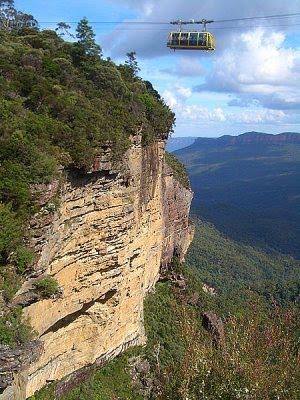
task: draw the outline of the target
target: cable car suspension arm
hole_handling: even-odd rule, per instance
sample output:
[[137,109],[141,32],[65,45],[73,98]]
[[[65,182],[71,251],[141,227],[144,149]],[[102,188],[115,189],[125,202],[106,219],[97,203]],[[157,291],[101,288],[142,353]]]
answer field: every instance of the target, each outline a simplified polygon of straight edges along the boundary
[[175,25],[179,25],[179,29],[181,32],[182,25],[198,24],[202,24],[203,26],[203,31],[206,32],[206,28],[207,24],[213,23],[215,21],[211,20],[205,20],[207,19],[197,20],[192,19],[188,21],[178,20],[169,22],[171,23],[169,24]]

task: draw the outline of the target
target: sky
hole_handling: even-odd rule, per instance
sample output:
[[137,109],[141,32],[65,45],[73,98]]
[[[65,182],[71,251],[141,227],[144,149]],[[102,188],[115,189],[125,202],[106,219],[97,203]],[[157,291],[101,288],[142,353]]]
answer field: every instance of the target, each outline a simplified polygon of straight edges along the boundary
[[[176,124],[174,136],[193,136],[216,137],[226,134],[235,135],[250,131],[277,133],[288,131],[300,132],[300,16],[239,22],[215,23],[209,26],[209,30],[215,35],[217,46],[215,52],[187,51],[172,51],[165,46],[171,25],[126,25],[125,21],[141,21],[164,22],[180,19],[210,19],[217,20],[300,13],[300,0],[213,0],[201,2],[197,0],[35,0],[15,0],[16,7],[21,10],[33,14],[40,23],[42,29],[54,28],[58,21],[74,22],[71,26],[75,31],[76,22],[84,16],[88,18],[95,31],[97,40],[103,49],[105,57],[110,57],[118,63],[123,62],[128,51],[136,51],[141,70],[139,75],[146,80],[150,80],[176,114]],[[108,24],[97,24],[98,21],[113,22]]]

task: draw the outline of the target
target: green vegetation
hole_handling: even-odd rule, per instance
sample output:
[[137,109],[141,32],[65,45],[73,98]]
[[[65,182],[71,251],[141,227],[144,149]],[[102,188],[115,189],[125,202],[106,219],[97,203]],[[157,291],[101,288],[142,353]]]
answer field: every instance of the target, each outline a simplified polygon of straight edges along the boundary
[[141,400],[144,398],[134,390],[128,370],[129,369],[128,360],[131,353],[130,351],[125,355],[119,357],[111,363],[102,369],[94,371],[90,379],[83,385],[75,389],[69,394],[64,397],[64,400],[93,399],[98,400],[110,400],[116,398],[135,400]]
[[[66,23],[60,23],[56,31],[45,30],[41,32],[34,18],[19,12],[15,9],[13,0],[0,1],[0,269],[0,291],[4,290],[6,300],[11,299],[13,292],[17,289],[8,290],[8,276],[15,274],[22,276],[33,260],[33,256],[24,244],[25,229],[32,214],[38,210],[31,186],[37,184],[47,184],[59,175],[62,166],[66,172],[73,170],[86,172],[91,168],[94,159],[103,145],[111,145],[113,161],[119,161],[130,145],[132,136],[141,131],[144,144],[160,138],[166,138],[171,130],[174,122],[174,115],[155,91],[149,82],[145,82],[137,76],[138,67],[134,52],[128,55],[128,61],[123,65],[115,65],[112,61],[103,59],[101,48],[95,41],[95,34],[84,17],[77,26],[77,42],[66,42],[61,37],[70,29]],[[54,289],[48,282],[47,287],[41,288],[43,295]],[[15,279],[19,284],[22,279]]]
[[[188,398],[200,400],[231,399],[298,399],[300,389],[298,382],[300,371],[298,367],[299,357],[299,343],[292,334],[299,325],[299,318],[292,312],[282,313],[275,310],[267,315],[254,308],[251,313],[228,317],[226,321],[226,338],[225,347],[215,348],[211,336],[201,327],[201,314],[207,302],[203,293],[199,292],[199,298],[200,308],[187,305],[190,297],[190,292],[185,294],[162,283],[157,289],[157,293],[149,297],[146,304],[146,324],[149,341],[148,346],[148,353],[153,355],[153,350],[159,348],[159,363],[153,356],[149,358],[159,383],[161,394],[160,399],[184,399]],[[194,282],[198,278],[194,275],[190,283]]]
[[281,138],[275,136],[258,133],[249,133],[236,137],[234,144],[231,136],[225,136],[218,139],[199,138],[190,146],[177,151],[176,155],[187,167],[194,193],[193,211],[195,215],[213,224],[227,236],[237,241],[252,245],[268,251],[274,251],[300,258],[300,204],[299,200],[300,190],[300,134],[294,133],[281,134]]
[[[140,349],[128,350],[125,354],[120,356],[101,369],[92,369],[90,377],[86,381],[86,382],[78,386],[66,395],[61,398],[64,400],[110,400],[114,399],[141,400],[144,398],[134,389],[129,372],[130,365],[129,364],[130,357],[138,353]],[[53,384],[45,388],[35,395],[31,397],[31,400],[55,400],[55,386]]]
[[57,281],[52,277],[46,277],[46,278],[39,280],[35,283],[35,288],[38,293],[44,298],[49,298],[59,293],[59,287]]
[[167,163],[172,169],[175,177],[185,188],[190,189],[190,183],[188,175],[185,167],[184,166],[173,154],[166,152],[165,155],[165,159]]
[[[208,141],[204,150],[192,146],[181,154],[188,166],[196,196],[197,212],[218,223],[222,231],[247,243],[241,244],[228,239],[211,225],[196,220],[196,235],[185,266],[174,265],[177,271],[185,275],[187,291],[166,283],[158,283],[156,293],[149,295],[145,303],[145,323],[148,339],[147,347],[120,356],[103,368],[91,370],[90,378],[64,396],[64,400],[111,399],[138,400],[143,398],[130,377],[131,356],[137,353],[149,361],[154,385],[151,399],[232,400],[298,400],[300,396],[300,326],[298,304],[300,299],[299,262],[292,258],[260,251],[248,244],[257,244],[266,249],[299,254],[299,208],[294,206],[299,196],[298,183],[299,150],[294,146],[273,147],[268,145],[215,147]],[[67,24],[60,23],[56,31],[39,31],[34,17],[15,11],[12,0],[0,1],[0,272],[0,290],[5,302],[11,301],[26,271],[33,261],[33,255],[24,244],[25,228],[31,215],[38,209],[31,185],[51,182],[62,166],[65,171],[88,171],[101,146],[109,144],[112,148],[114,160],[118,162],[130,145],[130,138],[141,130],[143,144],[167,137],[174,123],[174,116],[149,82],[145,82],[137,76],[139,70],[135,53],[129,53],[126,63],[118,66],[103,58],[101,48],[95,41],[95,35],[85,18],[77,27],[77,42],[68,43],[61,38],[69,28]],[[0,343],[13,347],[33,338],[33,333],[27,323],[21,320],[22,308],[6,308],[0,319]],[[216,312],[225,323],[225,346],[216,346],[212,337],[202,326],[201,313],[209,310]],[[57,282],[50,276],[35,283],[36,290],[44,298],[50,297],[60,292]],[[166,159],[180,182],[188,189],[189,183],[185,169],[174,156],[167,154]],[[55,399],[55,383],[33,396],[34,400]],[[216,289],[215,296],[203,291],[204,283]],[[268,213],[260,214],[262,205]]]
[[[187,282],[187,290],[182,290],[168,282],[157,284],[155,293],[149,294],[145,302],[145,324],[148,341],[145,348],[136,349],[134,353],[149,361],[151,367],[148,375],[155,383],[150,399],[173,400],[191,399],[196,400],[261,400],[298,400],[300,395],[300,340],[300,315],[295,303],[299,296],[285,287],[289,280],[293,281],[299,272],[299,263],[287,257],[279,257],[260,252],[254,248],[236,243],[226,238],[211,225],[196,220],[196,236],[184,266],[174,262],[173,267],[176,272],[184,275]],[[131,351],[110,362],[103,370],[95,370],[89,380],[69,393],[63,400],[110,399],[117,398],[121,400],[136,399],[141,398],[137,387],[133,386],[130,379],[130,359]],[[216,312],[224,321],[225,333],[225,345],[216,346],[211,335],[202,326],[202,313],[209,310]],[[36,400],[54,400],[54,395],[47,388],[33,398]],[[203,283],[209,284],[216,289],[217,295],[212,295],[203,291]],[[282,291],[277,290],[282,284]]]
[[10,302],[15,294],[19,288],[22,279],[15,269],[15,268],[11,267],[7,268],[1,273],[0,278],[0,288],[1,286],[3,300],[6,302]]
[[274,254],[269,254],[247,245],[232,241],[216,230],[213,225],[195,219],[196,235],[187,257],[187,262],[197,273],[202,281],[216,289],[218,293],[218,307],[228,313],[236,313],[251,303],[259,303],[268,306],[272,305],[284,306],[299,303],[300,297],[300,262],[290,257]]
[[0,344],[5,345],[9,345],[7,346],[13,347],[19,344],[25,343],[33,338],[34,334],[32,330],[29,325],[22,320],[22,311],[21,307],[17,307],[9,313],[4,316],[0,316]]

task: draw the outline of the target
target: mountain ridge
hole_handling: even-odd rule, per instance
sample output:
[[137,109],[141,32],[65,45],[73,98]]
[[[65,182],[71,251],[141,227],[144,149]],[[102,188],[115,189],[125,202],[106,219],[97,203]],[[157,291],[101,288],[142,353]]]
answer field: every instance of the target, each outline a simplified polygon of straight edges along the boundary
[[248,132],[236,137],[226,135],[217,139],[207,138],[198,138],[193,145],[180,150],[173,153],[184,163],[188,170],[193,190],[195,194],[193,203],[194,213],[201,218],[212,223],[222,232],[234,239],[267,249],[271,249],[300,258],[299,242],[300,238],[300,206],[299,202],[300,190],[300,133],[284,132],[278,135],[273,135],[254,132]]
[[252,131],[250,132],[246,132],[236,136],[229,135],[225,135],[215,138],[201,138],[203,137],[196,138],[195,142],[188,147],[206,144],[212,145],[210,144],[222,145],[226,144],[228,145],[237,144],[260,143],[277,144],[296,143],[300,143],[300,133],[296,132],[284,132],[277,134],[272,134],[261,132]]

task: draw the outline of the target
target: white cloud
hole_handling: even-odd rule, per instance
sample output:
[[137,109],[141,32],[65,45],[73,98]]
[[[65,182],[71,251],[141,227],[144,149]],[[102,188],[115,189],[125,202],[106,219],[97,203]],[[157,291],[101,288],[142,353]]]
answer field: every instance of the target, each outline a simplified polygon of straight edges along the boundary
[[254,124],[277,123],[283,123],[287,119],[287,115],[283,111],[277,110],[266,110],[257,109],[255,110],[249,110],[237,113],[229,113],[228,119],[233,122],[243,123],[248,124]]
[[185,105],[187,106],[183,106],[180,112],[180,116],[181,116],[183,120],[187,121],[188,120],[195,122],[225,122],[227,118],[225,114],[223,109],[219,107],[218,108],[210,109],[206,107],[197,105]]
[[195,90],[201,91],[206,90],[210,91],[235,93],[238,98],[230,102],[230,105],[248,105],[252,103],[260,104],[267,108],[280,109],[300,109],[300,94],[298,89],[300,80],[300,71],[298,67],[300,60],[300,50],[291,48],[284,47],[285,36],[283,33],[266,31],[260,28],[253,31],[246,32],[239,37],[232,40],[228,49],[222,54],[216,58],[211,72],[206,78],[205,84],[197,86]]
[[[228,0],[225,2],[222,0],[214,0],[199,2],[199,0],[163,0],[158,1],[140,0],[109,0],[119,5],[125,5],[132,11],[136,12],[136,19],[145,21],[159,21],[168,22],[175,19],[200,19],[205,18],[218,20],[256,16],[280,14],[295,13],[299,11],[299,0],[291,0],[288,2],[282,2],[282,0],[257,0],[253,1],[245,0]],[[167,33],[168,25],[159,25],[136,31],[118,33],[115,38],[113,56],[125,55],[129,50],[134,49],[140,57],[152,57],[171,53],[166,47]],[[240,25],[241,30],[216,30],[218,52],[226,49],[231,37],[238,36],[249,27],[250,23],[247,23],[244,30],[242,25]],[[271,25],[283,25],[282,20],[273,19]],[[266,21],[255,21],[255,25],[266,25]],[[204,53],[197,56],[208,57]],[[222,25],[215,24],[212,28],[217,27]],[[296,20],[290,19],[289,24]],[[288,26],[284,29],[290,29]]]
[[176,94],[175,94],[169,90],[165,90],[162,94],[162,96],[164,99],[166,103],[170,108],[174,110],[178,103],[178,98],[177,100]]
[[173,109],[174,109],[178,106],[179,107],[181,107],[185,102],[192,94],[192,92],[190,88],[177,85],[175,85],[172,89],[172,90],[168,89],[163,92],[162,95],[167,105]]
[[193,105],[189,106],[187,105],[180,108],[182,109],[177,111],[182,119],[186,121],[201,122],[220,122],[235,123],[254,124],[277,123],[281,123],[285,122],[287,115],[283,111],[273,110],[256,109],[239,112],[229,112],[219,107],[212,109],[203,106]]
[[144,13],[146,17],[150,16],[151,15],[153,11],[154,5],[153,3],[146,3],[144,6]]
[[208,122],[213,123],[227,123],[250,124],[283,123],[288,123],[290,117],[286,113],[280,110],[269,110],[261,108],[255,108],[240,110],[233,112],[229,111],[221,107],[210,107],[197,104],[188,104],[187,100],[191,95],[190,90],[187,88],[178,86],[170,90],[165,90],[163,93],[163,97],[167,103],[176,114],[177,120],[181,123],[204,123]]
[[175,88],[179,96],[184,97],[182,98],[187,98],[191,96],[192,94],[192,93],[191,89],[186,87],[179,86]]
[[172,76],[185,77],[197,77],[202,76],[205,74],[205,70],[203,67],[196,58],[197,57],[187,56],[183,56],[176,60],[176,62],[174,66],[169,68],[161,69],[161,72],[169,74]]

